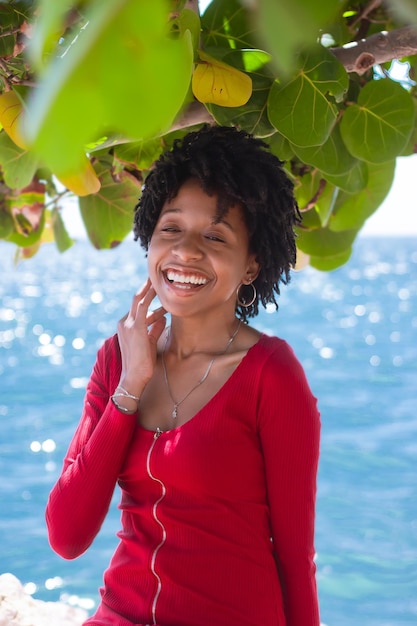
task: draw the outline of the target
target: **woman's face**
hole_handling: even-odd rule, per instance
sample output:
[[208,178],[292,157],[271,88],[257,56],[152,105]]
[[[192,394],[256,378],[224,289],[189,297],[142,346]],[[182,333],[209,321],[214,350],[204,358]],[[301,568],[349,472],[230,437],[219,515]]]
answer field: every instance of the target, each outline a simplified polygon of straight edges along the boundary
[[153,233],[148,252],[148,266],[150,278],[163,307],[174,315],[186,316],[221,310],[234,313],[236,305],[236,292],[241,282],[249,282],[255,279],[259,270],[255,255],[249,252],[249,235],[244,220],[242,209],[238,206],[231,207],[224,217],[219,221],[217,215],[217,195],[208,196],[195,179],[190,179],[180,188],[176,197],[165,203]]

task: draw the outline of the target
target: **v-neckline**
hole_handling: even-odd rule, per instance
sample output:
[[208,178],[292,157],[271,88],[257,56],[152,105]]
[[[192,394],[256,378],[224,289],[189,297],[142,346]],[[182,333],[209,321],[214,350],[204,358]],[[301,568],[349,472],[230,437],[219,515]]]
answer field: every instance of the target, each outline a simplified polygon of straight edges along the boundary
[[266,336],[263,332],[261,334],[256,343],[253,344],[247,351],[233,371],[214,395],[188,420],[182,424],[167,430],[156,429],[158,430],[145,428],[138,420],[137,427],[141,430],[154,436],[156,432],[167,435],[171,433],[175,434],[179,432],[197,419],[198,420],[199,416],[209,408],[211,404],[218,400],[219,396],[223,395],[224,391],[238,374],[240,370],[244,367],[245,363],[255,349],[259,346]]

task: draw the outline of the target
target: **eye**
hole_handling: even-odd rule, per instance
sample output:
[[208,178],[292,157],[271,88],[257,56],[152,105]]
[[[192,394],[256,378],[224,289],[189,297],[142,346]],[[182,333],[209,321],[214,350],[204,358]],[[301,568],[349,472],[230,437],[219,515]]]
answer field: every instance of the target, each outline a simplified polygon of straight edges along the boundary
[[180,230],[177,226],[167,225],[160,228],[161,232],[172,233],[180,232],[178,231]]
[[222,243],[225,243],[225,239],[221,235],[217,234],[210,234],[210,233],[205,235],[205,238],[211,241]]

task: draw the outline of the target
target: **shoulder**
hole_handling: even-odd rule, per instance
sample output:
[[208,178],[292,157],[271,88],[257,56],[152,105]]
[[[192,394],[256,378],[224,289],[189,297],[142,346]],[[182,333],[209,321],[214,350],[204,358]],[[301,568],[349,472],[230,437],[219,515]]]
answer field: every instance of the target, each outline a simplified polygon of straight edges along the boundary
[[275,336],[269,336],[265,334],[261,334],[258,342],[254,347],[254,356],[257,361],[264,366],[271,368],[279,367],[300,366],[300,363],[291,346],[284,340]]
[[121,353],[118,339],[117,334],[115,334],[105,339],[101,346],[98,350],[97,355],[98,360],[103,360],[107,362],[116,361],[120,360]]
[[296,389],[309,391],[309,386],[303,366],[291,346],[283,339],[276,337],[262,334],[258,342],[254,348],[254,363],[258,373],[260,386],[266,388],[280,389],[289,392]]
[[317,399],[311,389],[303,367],[291,346],[284,340],[274,337],[263,336],[257,345],[258,359],[257,375],[258,379],[258,404],[259,414],[266,423],[270,418],[275,423],[277,415],[287,415],[286,424],[298,424],[302,421],[319,426],[319,413],[317,405]]

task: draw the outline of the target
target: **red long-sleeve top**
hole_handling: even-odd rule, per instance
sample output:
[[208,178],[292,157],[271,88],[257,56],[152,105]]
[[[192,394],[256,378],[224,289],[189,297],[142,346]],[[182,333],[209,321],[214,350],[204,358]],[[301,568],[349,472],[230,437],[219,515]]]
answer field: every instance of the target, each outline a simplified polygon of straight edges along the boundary
[[140,626],[154,624],[162,626],[319,626],[319,619],[314,560],[314,520],[320,425],[316,404],[299,361],[285,341],[262,335],[217,394],[188,423],[158,435],[139,426],[136,415],[122,415],[109,399],[119,380],[121,368],[120,350],[116,336],[107,340],[100,350],[87,389],[82,418],[67,453],[61,475],[50,494],[46,515],[51,547],[65,558],[76,558],[88,548],[101,527],[117,482],[121,489],[121,519],[120,542],[104,576],[101,605],[85,624],[99,626]]

